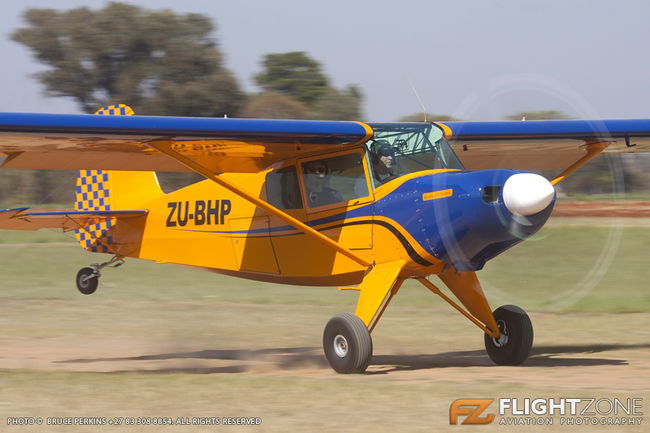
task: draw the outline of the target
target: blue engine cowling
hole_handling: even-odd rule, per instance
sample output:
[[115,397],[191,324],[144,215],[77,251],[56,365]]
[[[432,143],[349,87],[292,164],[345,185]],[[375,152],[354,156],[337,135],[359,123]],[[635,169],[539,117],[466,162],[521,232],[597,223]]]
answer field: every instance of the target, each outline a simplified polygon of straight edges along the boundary
[[[406,181],[387,196],[378,201],[375,206],[375,215],[393,219],[408,231],[423,248],[439,259],[454,266],[459,271],[473,271],[482,269],[486,261],[534,234],[544,225],[551,213],[555,200],[555,192],[543,203],[544,209],[531,215],[523,215],[512,212],[504,200],[504,185],[513,175],[526,172],[514,170],[495,169],[468,172],[463,171],[429,174]],[[517,192],[525,200],[526,190]]]

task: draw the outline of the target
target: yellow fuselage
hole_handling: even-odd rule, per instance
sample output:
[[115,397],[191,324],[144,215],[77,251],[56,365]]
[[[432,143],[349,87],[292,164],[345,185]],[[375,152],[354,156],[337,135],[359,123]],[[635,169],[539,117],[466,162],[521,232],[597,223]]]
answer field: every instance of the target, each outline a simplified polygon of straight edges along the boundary
[[[283,220],[262,210],[247,200],[208,180],[199,182],[168,194],[150,194],[148,202],[142,202],[140,184],[152,184],[151,172],[111,172],[111,185],[120,189],[118,207],[148,209],[147,216],[129,220],[122,220],[113,227],[112,240],[118,254],[165,263],[188,265],[231,275],[260,280],[302,285],[328,285],[357,284],[362,280],[367,268],[290,226]],[[315,209],[289,209],[284,212],[305,223],[371,263],[384,263],[403,259],[406,263],[402,276],[419,276],[439,273],[442,263],[418,245],[410,234],[390,218],[375,216],[373,210],[375,201],[384,197],[405,181],[420,174],[416,173],[371,190],[367,197]],[[257,173],[228,173],[219,175],[263,200],[267,200],[266,179],[268,171]],[[430,264],[416,263],[406,249],[410,248]],[[421,175],[433,173],[428,170]]]

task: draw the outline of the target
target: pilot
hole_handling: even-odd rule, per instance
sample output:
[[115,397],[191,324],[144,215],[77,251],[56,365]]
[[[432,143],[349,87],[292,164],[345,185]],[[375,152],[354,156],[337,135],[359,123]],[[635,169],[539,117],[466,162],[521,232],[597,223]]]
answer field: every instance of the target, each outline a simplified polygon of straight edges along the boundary
[[383,184],[397,177],[394,171],[396,169],[395,160],[395,151],[391,146],[384,142],[378,142],[375,150],[371,155],[371,159],[373,166],[373,174],[377,185]]
[[343,201],[343,198],[338,191],[329,187],[330,172],[327,165],[323,160],[309,162],[304,165],[305,181],[305,186],[310,207],[315,207]]

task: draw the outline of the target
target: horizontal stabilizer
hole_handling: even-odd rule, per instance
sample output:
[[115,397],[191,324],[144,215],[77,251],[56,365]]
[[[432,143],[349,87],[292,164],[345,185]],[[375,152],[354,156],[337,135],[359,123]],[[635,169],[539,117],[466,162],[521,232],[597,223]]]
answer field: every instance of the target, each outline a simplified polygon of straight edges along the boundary
[[146,215],[146,210],[93,211],[82,211],[66,210],[48,211],[44,210],[28,212],[29,208],[15,208],[11,209],[0,210],[0,229],[19,230],[38,230],[42,228],[50,228],[61,229],[64,231],[74,230],[114,218],[118,219],[133,218]]

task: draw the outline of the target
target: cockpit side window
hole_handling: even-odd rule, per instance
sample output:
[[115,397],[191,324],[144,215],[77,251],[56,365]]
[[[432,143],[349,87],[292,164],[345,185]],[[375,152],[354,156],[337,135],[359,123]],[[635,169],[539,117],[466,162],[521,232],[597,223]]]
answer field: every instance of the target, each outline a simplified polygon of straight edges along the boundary
[[279,209],[302,209],[303,205],[298,180],[297,171],[295,166],[291,166],[272,171],[267,174],[266,179],[267,198],[268,203]]
[[355,152],[327,158],[310,160],[301,164],[308,207],[313,208],[369,196],[369,189],[364,169],[362,152]]
[[396,178],[408,174],[424,170],[439,169],[463,169],[462,165],[445,139],[442,131],[438,126],[428,123],[391,123],[387,124],[370,124],[374,132],[374,136],[366,144],[370,161],[372,179],[376,187]]

